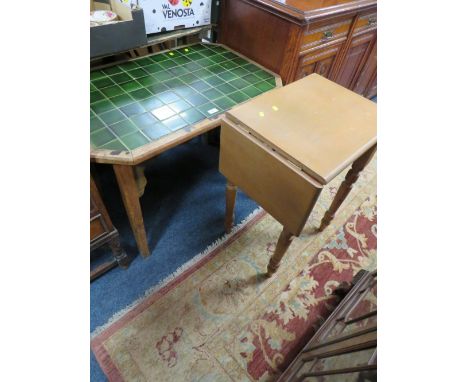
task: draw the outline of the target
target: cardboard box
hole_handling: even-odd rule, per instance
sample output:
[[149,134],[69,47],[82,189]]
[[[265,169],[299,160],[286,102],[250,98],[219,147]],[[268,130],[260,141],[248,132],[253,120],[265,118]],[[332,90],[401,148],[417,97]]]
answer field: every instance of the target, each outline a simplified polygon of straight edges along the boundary
[[211,14],[212,0],[124,0],[127,2],[137,4],[142,8],[144,12],[146,32],[148,34],[156,33],[178,29],[182,29],[196,27],[209,24],[211,23]]
[[147,38],[145,28],[144,14],[142,9],[136,9],[132,10],[123,4],[118,0],[103,1],[90,1],[91,10],[108,9],[116,13],[119,17],[120,22],[104,25],[95,26],[90,28],[90,56],[91,58],[113,54],[121,52],[147,44]]

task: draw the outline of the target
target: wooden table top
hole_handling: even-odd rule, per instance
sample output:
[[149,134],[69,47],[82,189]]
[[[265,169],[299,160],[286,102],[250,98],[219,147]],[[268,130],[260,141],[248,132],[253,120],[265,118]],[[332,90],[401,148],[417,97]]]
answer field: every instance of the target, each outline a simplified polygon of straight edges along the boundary
[[345,3],[349,3],[355,0],[271,0],[272,2],[281,4],[287,7],[296,9],[305,12],[317,9],[326,8],[336,6]]
[[266,8],[275,13],[277,13],[297,19],[302,22],[306,21],[307,22],[316,17],[319,17],[328,14],[332,15],[344,11],[351,9],[361,9],[376,4],[378,0],[243,0],[251,3],[255,3],[255,5],[262,8]]
[[316,74],[313,74],[286,86],[273,90],[227,112],[226,117],[242,127],[254,136],[262,141],[322,184],[326,184],[368,149],[376,143],[376,104],[339,85]]
[[90,94],[90,123],[91,159],[97,162],[116,164],[138,164],[162,152],[210,129],[220,125],[220,119],[225,111],[274,88],[281,85],[280,77],[241,55],[220,44],[203,44],[189,45],[102,68],[91,72]]

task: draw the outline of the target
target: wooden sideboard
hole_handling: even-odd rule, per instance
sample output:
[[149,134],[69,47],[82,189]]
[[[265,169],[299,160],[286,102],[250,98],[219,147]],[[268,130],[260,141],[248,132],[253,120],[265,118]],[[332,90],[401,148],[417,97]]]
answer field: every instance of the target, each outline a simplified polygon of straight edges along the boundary
[[377,0],[223,0],[221,10],[220,41],[280,75],[285,85],[313,73],[317,73],[350,89],[370,99],[377,94]]

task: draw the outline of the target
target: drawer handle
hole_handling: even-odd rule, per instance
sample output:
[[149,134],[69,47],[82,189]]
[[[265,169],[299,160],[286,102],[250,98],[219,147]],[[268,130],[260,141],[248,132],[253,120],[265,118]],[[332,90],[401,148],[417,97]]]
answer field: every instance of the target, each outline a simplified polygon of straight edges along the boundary
[[372,27],[377,25],[377,21],[376,18],[369,18],[368,21],[368,25]]
[[328,40],[332,38],[333,38],[333,31],[325,31],[323,34],[322,40]]

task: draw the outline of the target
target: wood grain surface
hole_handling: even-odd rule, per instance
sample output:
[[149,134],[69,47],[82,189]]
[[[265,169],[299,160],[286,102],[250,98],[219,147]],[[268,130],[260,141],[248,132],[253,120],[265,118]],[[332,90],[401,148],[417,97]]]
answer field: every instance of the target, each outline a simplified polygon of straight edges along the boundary
[[376,104],[339,85],[316,74],[313,74],[282,88],[266,93],[247,103],[234,108],[225,114],[227,118],[240,125],[253,135],[270,146],[283,156],[322,184],[326,184],[351,163],[376,143]]
[[322,188],[320,184],[270,149],[261,145],[262,144],[227,120],[223,120],[221,132],[220,171],[231,183],[237,186],[258,203],[269,213],[286,227],[287,231],[295,235],[299,235],[305,223]]

